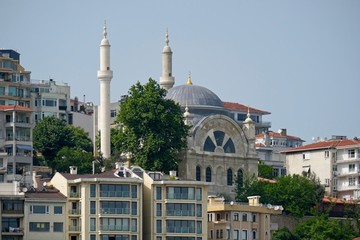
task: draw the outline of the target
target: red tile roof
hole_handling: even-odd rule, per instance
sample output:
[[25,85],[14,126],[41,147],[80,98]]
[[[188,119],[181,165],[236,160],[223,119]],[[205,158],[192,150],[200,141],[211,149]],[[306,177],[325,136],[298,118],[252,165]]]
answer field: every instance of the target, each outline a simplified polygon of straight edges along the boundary
[[9,105],[11,106],[0,105],[0,111],[11,111],[15,110],[24,111],[34,111],[30,108],[25,107],[18,105]]
[[350,146],[354,145],[358,145],[360,144],[360,140],[345,139],[343,140],[330,140],[317,142],[309,144],[295,148],[289,149],[283,152],[295,152],[312,150],[323,149],[327,149],[339,147]]
[[263,115],[272,114],[269,112],[265,111],[250,107],[237,103],[229,102],[223,102],[225,108],[232,110],[243,111],[243,112],[247,112],[249,108],[250,113],[255,113]]
[[[290,139],[297,140],[305,142],[305,141],[298,137],[289,135],[284,135],[277,132],[269,131],[268,133],[270,137],[285,138]],[[261,133],[256,135],[256,138],[262,138],[264,137],[264,133]]]

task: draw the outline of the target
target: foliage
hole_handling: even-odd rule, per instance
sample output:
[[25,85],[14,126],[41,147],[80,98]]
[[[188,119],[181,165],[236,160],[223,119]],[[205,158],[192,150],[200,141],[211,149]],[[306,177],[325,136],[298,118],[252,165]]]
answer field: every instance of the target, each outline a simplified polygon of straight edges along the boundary
[[[81,127],[68,126],[61,120],[53,116],[44,118],[34,127],[33,134],[33,145],[35,150],[43,155],[48,166],[52,168],[53,171],[67,171],[69,166],[68,164],[65,169],[65,162],[72,162],[71,158],[78,159],[79,152],[83,152],[84,162],[87,158],[87,156],[92,156],[92,142],[87,133]],[[68,161],[62,160],[58,156],[64,156],[64,148],[67,149],[66,154],[69,156]],[[83,164],[82,159],[77,162],[75,160],[72,164],[80,167],[79,164]],[[69,150],[74,151],[74,153],[70,153]]]
[[113,139],[115,148],[120,154],[127,154],[130,158],[131,162],[148,170],[155,170],[167,172],[171,170],[176,170],[180,160],[176,158],[180,150],[186,147],[186,139],[189,127],[184,124],[182,112],[180,106],[173,101],[165,98],[166,90],[162,89],[154,80],[150,79],[148,84],[142,85],[138,82],[129,89],[129,97],[121,105],[119,113],[117,117],[118,129]]
[[300,237],[297,235],[291,232],[288,228],[284,227],[274,232],[272,236],[272,240],[300,240]]
[[349,240],[353,239],[355,233],[350,224],[347,220],[331,219],[326,215],[317,215],[297,225],[294,232],[300,239],[317,240],[338,239],[345,240]]
[[276,183],[271,183],[263,181],[257,181],[256,177],[246,178],[243,185],[237,188],[237,201],[246,201],[246,196],[257,195],[261,196],[261,202],[274,204],[283,206],[286,212],[295,217],[299,217],[300,218],[311,212],[313,207],[318,204],[322,200],[324,193],[318,179],[314,176],[310,178],[298,175],[288,175],[277,179]]
[[258,168],[258,176],[264,178],[269,179],[273,179],[273,168],[270,166],[265,164],[264,161],[259,161]]
[[[57,155],[54,160],[55,165],[58,172],[69,172],[69,166],[77,166],[78,168],[78,174],[88,173],[92,173],[92,163],[94,159],[91,152],[87,152],[82,150],[78,148],[74,148],[64,147],[57,153]],[[96,172],[99,172],[98,168],[96,168]]]
[[48,117],[44,117],[41,121],[37,123],[33,130],[33,146],[36,151],[41,153],[44,157],[47,163],[51,168],[55,167],[52,161],[55,157],[57,153],[62,147],[67,146],[72,146],[71,131],[64,122],[53,116]]
[[92,142],[90,138],[88,133],[82,128],[69,125],[70,126],[66,126],[70,129],[71,133],[71,139],[70,141],[72,146],[76,148],[78,148],[87,152],[92,152],[93,150]]

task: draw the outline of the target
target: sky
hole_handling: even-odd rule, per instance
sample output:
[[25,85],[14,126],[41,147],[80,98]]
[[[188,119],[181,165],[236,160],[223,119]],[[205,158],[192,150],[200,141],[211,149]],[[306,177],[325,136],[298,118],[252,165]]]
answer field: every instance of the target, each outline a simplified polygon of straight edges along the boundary
[[356,0],[309,0],[297,1],[277,0],[267,1],[247,0],[222,1],[210,0],[185,1],[135,0],[112,1],[72,0],[55,1],[43,0],[32,1],[1,0],[0,48],[17,50],[21,55],[21,65],[30,72],[33,80],[53,80],[71,85],[71,98],[99,103],[99,81],[96,76],[99,65],[99,45],[102,38],[104,19],[107,23],[108,37],[111,44],[111,67],[114,73],[111,85],[111,101],[117,101],[139,80],[143,85],[151,78],[158,80],[161,75],[161,53],[165,43],[165,33],[168,28],[170,44],[173,52],[173,74],[177,85],[185,84],[190,71],[193,84],[203,86],[217,94],[222,101],[236,102],[270,112],[263,120],[271,122],[273,132],[285,127],[289,135],[298,136],[310,143],[314,137],[329,138],[333,135],[360,136],[360,13],[360,1]]

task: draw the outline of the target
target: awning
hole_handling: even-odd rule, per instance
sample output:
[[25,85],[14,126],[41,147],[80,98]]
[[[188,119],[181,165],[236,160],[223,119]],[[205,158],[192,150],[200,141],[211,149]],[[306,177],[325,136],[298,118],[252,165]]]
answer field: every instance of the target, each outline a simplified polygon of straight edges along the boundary
[[19,149],[31,151],[33,150],[33,147],[29,145],[17,144],[16,143],[16,147]]

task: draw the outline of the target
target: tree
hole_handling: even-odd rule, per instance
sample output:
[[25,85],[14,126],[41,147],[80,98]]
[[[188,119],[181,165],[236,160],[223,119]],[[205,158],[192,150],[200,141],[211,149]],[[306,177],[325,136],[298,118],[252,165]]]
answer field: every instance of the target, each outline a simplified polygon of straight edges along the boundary
[[82,128],[81,127],[77,127],[70,125],[66,126],[70,129],[71,133],[71,140],[69,141],[73,147],[78,148],[87,152],[93,153],[93,145],[88,133]]
[[273,179],[273,168],[270,166],[265,164],[264,161],[259,161],[258,168],[258,176],[264,178],[269,179]]
[[[54,160],[53,159],[54,164],[56,167],[56,171],[61,172],[68,172],[69,170],[69,166],[77,166],[78,171],[76,171],[80,174],[88,173],[92,173],[92,169],[94,158],[91,152],[87,152],[78,148],[75,148],[63,147],[57,154]],[[98,166],[97,164],[95,171],[99,172]]]
[[288,228],[284,227],[274,232],[272,236],[272,240],[300,240],[300,237],[297,235],[291,232]]
[[318,185],[319,182],[317,178],[313,176],[311,178],[298,175],[289,175],[277,179],[275,183],[264,181],[259,181],[255,178],[245,179],[243,186],[237,188],[237,200],[246,201],[246,197],[252,195],[261,195],[261,201],[265,203],[269,203],[283,206],[285,211],[286,212],[295,217],[300,218],[312,211],[313,207],[320,203],[324,195],[324,191],[318,188],[322,187]]
[[71,130],[67,127],[65,123],[59,119],[53,116],[48,117],[44,117],[41,121],[37,123],[33,130],[33,146],[36,151],[41,153],[44,157],[48,165],[53,168],[52,161],[55,157],[57,153],[62,147],[67,146],[73,146],[71,135]]
[[167,172],[171,170],[176,170],[180,160],[177,157],[180,150],[186,147],[186,139],[189,127],[184,124],[183,114],[179,105],[173,101],[165,98],[166,90],[162,89],[156,82],[150,78],[148,84],[142,85],[138,82],[129,89],[129,97],[121,105],[119,113],[117,117],[118,129],[116,136],[114,136],[114,145],[117,151],[122,154],[128,154],[132,163],[142,167],[147,170],[155,170]]

